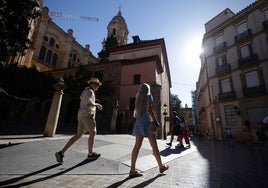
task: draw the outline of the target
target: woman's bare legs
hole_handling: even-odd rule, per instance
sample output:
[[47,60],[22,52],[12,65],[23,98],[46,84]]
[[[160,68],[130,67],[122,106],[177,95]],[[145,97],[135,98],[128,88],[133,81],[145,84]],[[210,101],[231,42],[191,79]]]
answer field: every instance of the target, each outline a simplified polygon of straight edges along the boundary
[[130,172],[135,173],[136,169],[136,163],[139,152],[143,141],[143,138],[145,137],[141,136],[136,136],[136,139],[134,147],[132,151],[131,160],[131,167]]
[[161,158],[157,143],[156,138],[154,137],[148,137],[148,139],[152,148],[153,152],[153,154],[155,157],[159,167],[159,170],[162,171],[164,167],[165,168],[166,168],[163,164]]

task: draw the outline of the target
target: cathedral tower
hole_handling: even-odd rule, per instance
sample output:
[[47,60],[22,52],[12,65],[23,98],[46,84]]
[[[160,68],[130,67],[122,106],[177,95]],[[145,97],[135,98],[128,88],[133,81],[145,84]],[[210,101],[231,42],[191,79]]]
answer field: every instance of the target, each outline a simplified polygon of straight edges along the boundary
[[116,16],[114,16],[110,22],[107,27],[108,35],[107,33],[107,38],[114,36],[117,40],[119,46],[121,46],[127,44],[128,34],[129,33],[128,30],[127,25],[124,18],[122,17],[121,8],[119,8],[119,10]]

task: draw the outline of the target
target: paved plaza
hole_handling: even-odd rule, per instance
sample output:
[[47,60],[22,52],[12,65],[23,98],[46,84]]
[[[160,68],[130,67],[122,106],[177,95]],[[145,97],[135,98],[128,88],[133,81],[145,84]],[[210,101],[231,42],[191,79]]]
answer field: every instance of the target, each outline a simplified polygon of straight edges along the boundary
[[166,147],[166,140],[158,140],[158,144],[163,162],[169,165],[170,168],[161,175],[147,139],[145,139],[141,149],[137,163],[137,169],[143,173],[142,177],[130,179],[128,177],[131,153],[135,140],[133,136],[125,134],[104,134],[96,136],[95,151],[102,154],[99,159],[92,161],[85,160],[87,153],[87,135],[85,135],[66,152],[63,165],[57,164],[54,154],[57,151],[64,145],[71,136],[69,135],[57,135],[52,138],[45,138],[41,135],[0,136],[0,146],[11,145],[0,149],[0,187],[68,187],[66,188],[76,187],[80,188],[87,187],[149,187],[158,188],[162,187],[203,188],[214,188],[219,187],[234,188],[246,187],[259,188],[268,188],[268,146],[265,144],[255,144],[251,147],[245,144],[239,143],[235,143],[227,144],[222,142],[212,141],[196,138],[191,138],[191,149],[175,148],[176,142],[174,141],[172,147]]

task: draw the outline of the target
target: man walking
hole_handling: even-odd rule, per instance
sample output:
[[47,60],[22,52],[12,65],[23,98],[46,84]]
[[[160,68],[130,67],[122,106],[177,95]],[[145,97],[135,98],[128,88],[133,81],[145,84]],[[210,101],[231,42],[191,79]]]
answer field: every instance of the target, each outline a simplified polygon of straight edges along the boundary
[[78,111],[78,124],[77,131],[76,135],[73,136],[60,151],[55,153],[56,159],[61,165],[63,162],[63,158],[65,153],[76,141],[82,137],[85,131],[89,132],[88,145],[88,159],[95,159],[102,155],[95,152],[93,152],[93,147],[95,139],[96,131],[96,123],[95,119],[96,109],[102,110],[102,105],[98,103],[95,102],[95,93],[101,85],[102,83],[96,78],[92,78],[88,81],[89,87],[85,88],[80,97],[80,107]]

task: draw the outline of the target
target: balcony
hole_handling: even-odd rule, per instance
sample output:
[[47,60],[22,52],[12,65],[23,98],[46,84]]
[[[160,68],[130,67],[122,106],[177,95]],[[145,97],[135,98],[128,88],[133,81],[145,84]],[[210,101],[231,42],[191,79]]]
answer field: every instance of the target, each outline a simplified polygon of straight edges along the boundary
[[266,20],[262,22],[263,26],[263,29],[268,29],[268,20]]
[[252,35],[251,29],[249,29],[236,36],[235,37],[235,41],[237,42],[242,40],[246,38],[247,38],[247,37]]
[[248,65],[256,62],[257,60],[258,62],[258,55],[257,54],[253,54],[247,57],[242,58],[238,60],[239,67],[246,65]]
[[219,51],[224,49],[227,45],[226,42],[224,42],[218,45],[213,48],[214,52],[215,53]]
[[265,86],[263,85],[261,85],[259,86],[247,88],[244,89],[244,95],[247,96],[255,95],[260,94],[264,94],[265,92]]
[[231,65],[229,64],[225,64],[221,65],[215,68],[216,75],[218,75],[224,73],[230,72],[231,68]]
[[218,96],[219,101],[220,100],[233,99],[237,98],[236,97],[236,95],[234,91],[230,91],[232,92],[222,93],[221,92]]

